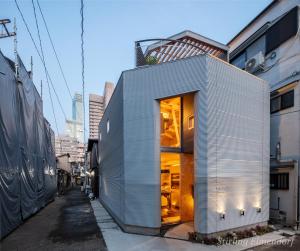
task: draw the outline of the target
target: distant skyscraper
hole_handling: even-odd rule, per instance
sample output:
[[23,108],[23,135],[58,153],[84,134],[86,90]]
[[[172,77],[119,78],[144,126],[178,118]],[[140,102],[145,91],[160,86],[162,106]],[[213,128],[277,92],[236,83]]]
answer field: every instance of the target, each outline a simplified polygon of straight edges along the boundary
[[98,129],[99,123],[102,117],[106,107],[109,102],[110,99],[114,90],[114,84],[110,82],[106,82],[105,84],[103,96],[92,94],[89,95],[89,138],[93,139],[97,139],[98,137]]
[[76,93],[75,94],[72,101],[72,118],[74,121],[81,122],[82,124],[83,120],[83,103],[82,94]]
[[66,119],[66,124],[65,133],[71,137],[76,138],[79,142],[83,143],[84,139],[83,138],[83,102],[82,95],[76,92],[72,101],[72,119]]

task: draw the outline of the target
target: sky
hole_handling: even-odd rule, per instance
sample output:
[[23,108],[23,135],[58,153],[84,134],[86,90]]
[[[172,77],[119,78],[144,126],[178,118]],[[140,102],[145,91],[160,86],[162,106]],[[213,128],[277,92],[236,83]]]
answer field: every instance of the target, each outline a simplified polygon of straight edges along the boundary
[[[105,81],[117,82],[122,71],[133,68],[135,63],[134,46],[134,41],[150,38],[165,38],[185,30],[190,30],[217,41],[225,44],[229,41],[263,9],[269,4],[272,0],[109,0],[84,0],[84,32],[85,72],[85,90],[87,134],[88,136],[88,94],[93,93],[102,95]],[[72,95],[76,92],[82,92],[81,66],[81,46],[80,37],[81,31],[80,0],[39,0],[45,18]],[[55,124],[43,66],[40,60],[15,4],[14,0],[0,0],[0,19],[8,18],[12,20],[16,17],[17,27],[18,52],[28,70],[30,69],[30,57],[33,56],[33,79],[37,89],[40,93],[40,82],[43,81],[43,91],[44,115],[51,124],[55,131]],[[36,0],[33,0],[36,6],[42,42],[48,71],[67,117],[72,118],[72,101],[61,74],[40,14],[37,8]],[[32,0],[18,0],[19,5],[35,41],[38,46],[38,38],[33,9]],[[52,92],[54,107],[59,133],[63,133],[65,128],[65,118],[56,98]],[[0,48],[3,54],[13,59],[13,38],[0,39]],[[13,25],[9,25],[10,30],[13,31]]]

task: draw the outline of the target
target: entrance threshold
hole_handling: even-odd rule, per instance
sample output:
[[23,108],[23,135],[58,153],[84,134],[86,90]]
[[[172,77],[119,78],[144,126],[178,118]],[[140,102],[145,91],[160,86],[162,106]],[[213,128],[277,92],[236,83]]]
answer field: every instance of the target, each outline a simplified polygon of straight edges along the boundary
[[189,232],[194,232],[194,223],[192,220],[191,222],[187,222],[183,223],[180,224],[170,228],[164,235],[164,237],[178,239],[184,240],[188,240],[189,238]]

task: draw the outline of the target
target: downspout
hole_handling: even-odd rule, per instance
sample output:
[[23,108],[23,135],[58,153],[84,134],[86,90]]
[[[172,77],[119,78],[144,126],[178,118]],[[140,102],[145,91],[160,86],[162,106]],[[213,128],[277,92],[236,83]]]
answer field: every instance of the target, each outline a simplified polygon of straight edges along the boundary
[[295,165],[294,168],[296,168],[297,189],[296,192],[297,190],[297,203],[296,201],[297,205],[297,210],[296,221],[297,231],[299,227],[299,162],[297,161],[295,161]]

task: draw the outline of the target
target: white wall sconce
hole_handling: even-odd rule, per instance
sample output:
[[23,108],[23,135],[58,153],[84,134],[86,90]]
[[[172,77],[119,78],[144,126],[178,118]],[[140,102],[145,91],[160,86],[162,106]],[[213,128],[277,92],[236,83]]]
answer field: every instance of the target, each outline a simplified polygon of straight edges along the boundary
[[257,207],[256,210],[257,213],[261,213],[261,207]]
[[244,209],[240,209],[240,216],[245,216],[245,210]]
[[220,218],[220,220],[225,220],[225,213],[223,212],[219,214]]

